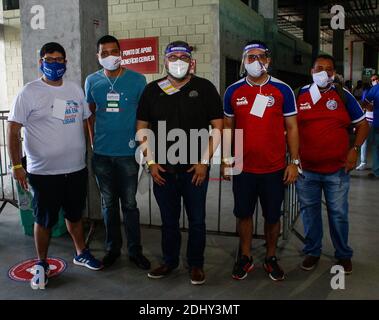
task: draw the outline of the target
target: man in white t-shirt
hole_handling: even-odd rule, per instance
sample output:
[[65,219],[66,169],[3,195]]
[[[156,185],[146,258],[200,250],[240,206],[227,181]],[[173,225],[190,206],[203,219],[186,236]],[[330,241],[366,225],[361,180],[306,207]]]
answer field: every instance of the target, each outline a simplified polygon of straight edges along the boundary
[[[64,211],[67,228],[74,242],[76,254],[73,260],[74,264],[84,266],[94,270],[100,270],[102,266],[101,262],[94,258],[85,244],[82,222],[82,214],[86,206],[87,186],[88,174],[85,161],[86,143],[84,131],[84,121],[91,116],[83,91],[79,86],[74,83],[62,79],[66,69],[66,54],[64,48],[56,42],[44,44],[40,52],[40,69],[43,74],[41,78],[26,84],[17,96],[8,118],[8,150],[13,165],[12,170],[14,177],[24,189],[28,190],[28,181],[32,187],[34,194],[33,202],[35,219],[34,235],[38,259],[37,266],[44,267],[47,282],[49,267],[46,259],[52,228],[57,221],[60,208]],[[27,163],[26,168],[21,164],[20,130],[24,126],[24,147]],[[39,287],[37,283],[32,281],[32,286]]]

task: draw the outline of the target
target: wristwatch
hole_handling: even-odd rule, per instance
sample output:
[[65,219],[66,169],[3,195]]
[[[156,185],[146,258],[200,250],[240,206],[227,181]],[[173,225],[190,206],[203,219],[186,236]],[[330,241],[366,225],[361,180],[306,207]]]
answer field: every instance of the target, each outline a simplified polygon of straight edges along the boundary
[[202,161],[201,159],[201,164],[204,165],[210,166],[208,165],[210,165],[209,160],[205,159],[203,159]]
[[300,165],[300,160],[298,159],[291,159],[290,163],[295,165],[298,166]]

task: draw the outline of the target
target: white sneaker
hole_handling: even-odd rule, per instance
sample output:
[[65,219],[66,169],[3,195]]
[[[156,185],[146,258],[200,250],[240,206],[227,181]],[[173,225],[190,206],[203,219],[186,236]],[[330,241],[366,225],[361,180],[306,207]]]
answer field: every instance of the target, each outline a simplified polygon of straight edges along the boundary
[[361,163],[356,169],[356,170],[361,171],[368,169],[367,168],[367,164],[365,163]]

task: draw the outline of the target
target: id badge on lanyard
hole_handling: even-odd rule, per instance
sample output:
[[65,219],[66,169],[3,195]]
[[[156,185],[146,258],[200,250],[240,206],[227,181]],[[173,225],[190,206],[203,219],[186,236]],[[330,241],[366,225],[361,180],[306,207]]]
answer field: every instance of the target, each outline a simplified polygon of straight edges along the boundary
[[269,102],[269,97],[261,94],[257,94],[252,107],[250,113],[251,114],[260,118],[263,118],[266,108]]
[[111,92],[107,94],[107,105],[106,112],[119,112],[120,110],[120,94],[116,92]]

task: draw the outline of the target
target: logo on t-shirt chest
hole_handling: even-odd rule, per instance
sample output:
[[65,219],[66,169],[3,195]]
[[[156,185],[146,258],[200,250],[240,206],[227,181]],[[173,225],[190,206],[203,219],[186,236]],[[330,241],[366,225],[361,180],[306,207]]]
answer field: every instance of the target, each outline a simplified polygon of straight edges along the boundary
[[239,106],[248,105],[249,103],[246,97],[244,95],[243,97],[237,98],[236,99],[236,105]]
[[271,94],[269,95],[267,95],[269,99],[268,102],[267,107],[271,107],[274,106],[274,105],[276,101],[273,95]]
[[308,110],[312,109],[311,104],[309,102],[305,102],[303,103],[299,103],[299,109],[302,111]]
[[328,102],[327,100],[326,105],[327,109],[333,111],[337,109],[338,107],[338,102],[334,99],[328,99]]
[[80,110],[80,106],[79,105],[76,101],[72,100],[68,100],[66,103],[65,119],[63,120],[63,124],[70,124],[75,123],[78,116]]

